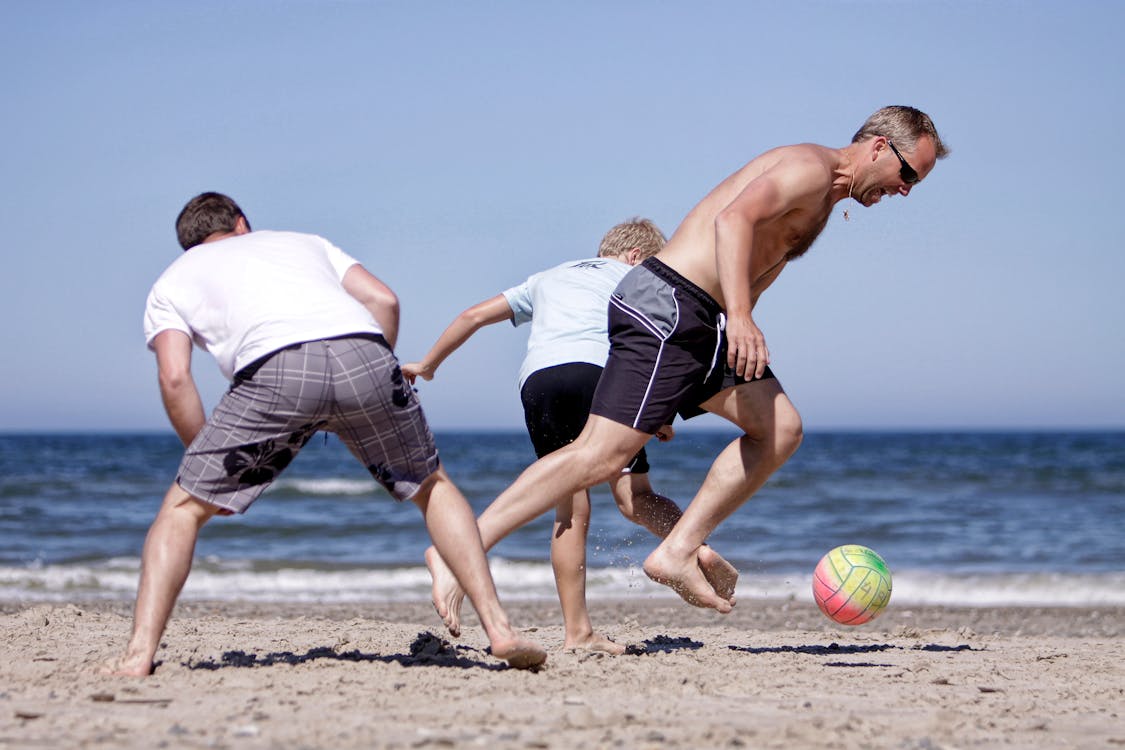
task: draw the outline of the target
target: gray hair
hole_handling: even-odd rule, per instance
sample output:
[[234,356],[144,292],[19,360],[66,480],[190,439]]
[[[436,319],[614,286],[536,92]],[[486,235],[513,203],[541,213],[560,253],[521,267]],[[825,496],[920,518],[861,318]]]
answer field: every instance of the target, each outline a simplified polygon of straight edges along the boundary
[[938,134],[931,118],[923,112],[913,107],[896,105],[881,108],[871,115],[853,137],[852,142],[856,143],[880,136],[887,138],[904,150],[914,151],[919,137],[928,136],[933,142],[937,159],[945,158],[951,150],[944,144]]

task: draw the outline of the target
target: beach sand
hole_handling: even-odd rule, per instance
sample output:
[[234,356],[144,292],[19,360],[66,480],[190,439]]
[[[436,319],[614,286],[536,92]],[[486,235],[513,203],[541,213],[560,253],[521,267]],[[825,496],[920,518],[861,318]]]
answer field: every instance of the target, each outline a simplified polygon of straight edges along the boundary
[[837,627],[807,603],[743,600],[728,617],[692,608],[675,598],[591,601],[593,620],[606,634],[633,647],[621,657],[563,652],[559,607],[553,602],[506,602],[513,623],[551,651],[547,667],[535,673],[508,668],[487,653],[484,635],[467,606],[463,637],[449,640],[428,604],[299,605],[180,602],[169,626],[154,675],[143,680],[97,676],[93,670],[123,647],[130,627],[129,604],[0,605],[0,748],[818,748],[1125,748],[1125,610],[1118,608],[945,608],[892,606],[877,621],[855,628]]

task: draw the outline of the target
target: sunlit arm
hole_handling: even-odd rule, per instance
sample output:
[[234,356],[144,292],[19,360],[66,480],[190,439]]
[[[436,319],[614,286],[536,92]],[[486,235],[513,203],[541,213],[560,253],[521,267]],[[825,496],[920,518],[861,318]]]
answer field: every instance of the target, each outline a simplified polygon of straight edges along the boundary
[[206,418],[200,396],[191,373],[192,341],[188,335],[179,330],[167,330],[158,334],[152,342],[157,359],[159,385],[164,408],[175,431],[185,446],[191,443],[202,428]]
[[431,380],[440,364],[482,327],[504,321],[513,319],[513,313],[505,297],[501,294],[477,304],[463,311],[456,318],[439,337],[431,349],[421,361],[403,365],[402,370],[405,377],[412,383],[419,376],[426,380]]
[[764,336],[752,319],[756,227],[776,216],[781,200],[776,186],[767,174],[749,183],[730,205],[723,209],[715,219],[716,268],[727,316],[727,363],[738,375],[746,377],[761,376],[770,359]]
[[342,281],[344,289],[367,309],[381,329],[384,337],[392,349],[396,346],[399,327],[400,310],[397,295],[384,283],[358,263],[350,267],[345,274]]

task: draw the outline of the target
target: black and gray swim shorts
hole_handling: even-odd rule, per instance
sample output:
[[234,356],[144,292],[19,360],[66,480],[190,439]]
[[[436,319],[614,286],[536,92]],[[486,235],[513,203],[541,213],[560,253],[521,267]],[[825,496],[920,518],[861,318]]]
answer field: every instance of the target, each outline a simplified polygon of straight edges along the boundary
[[334,432],[383,487],[398,500],[410,499],[439,465],[437,450],[414,391],[403,380],[396,357],[380,335],[357,334],[351,336],[300,343],[265,356],[237,372],[232,384],[182,458],[177,482],[189,494],[224,510],[243,513],[272,482],[318,430]]
[[699,405],[726,388],[757,380],[775,378],[768,366],[761,378],[744,379],[726,365],[727,348],[722,307],[706,292],[657,259],[648,258],[624,277],[610,299],[608,318],[611,351],[592,403],[590,412],[651,434],[663,425],[671,423],[676,413],[685,419],[704,413]]
[[[538,457],[542,457],[574,441],[583,430],[589,414],[594,393],[603,368],[590,363],[574,362],[541,369],[530,374],[521,389],[521,399],[524,409],[526,427]],[[650,467],[643,446],[625,468],[625,473],[648,474]]]

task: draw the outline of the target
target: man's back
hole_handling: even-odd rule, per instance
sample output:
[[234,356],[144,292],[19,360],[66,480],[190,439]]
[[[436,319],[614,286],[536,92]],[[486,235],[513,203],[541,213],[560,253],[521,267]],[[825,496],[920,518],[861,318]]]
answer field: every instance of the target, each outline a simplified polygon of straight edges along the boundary
[[188,250],[163,273],[150,292],[145,317],[145,337],[149,344],[160,331],[172,329],[188,333],[200,347],[214,355],[226,378],[261,356],[294,343],[351,333],[380,333],[366,308],[344,290],[340,279],[356,261],[319,236],[290,232],[258,231],[201,244]]

